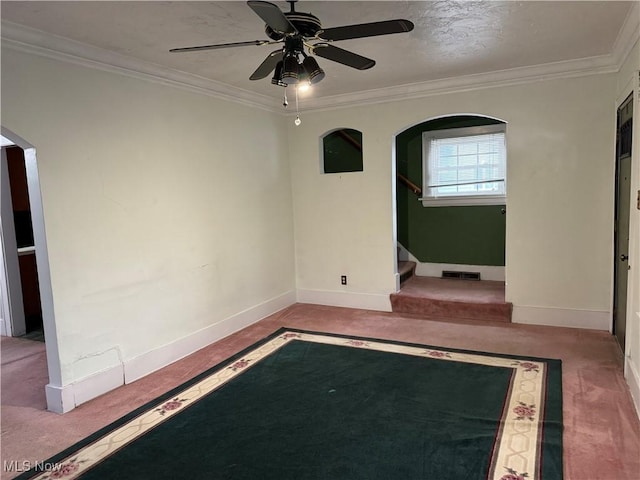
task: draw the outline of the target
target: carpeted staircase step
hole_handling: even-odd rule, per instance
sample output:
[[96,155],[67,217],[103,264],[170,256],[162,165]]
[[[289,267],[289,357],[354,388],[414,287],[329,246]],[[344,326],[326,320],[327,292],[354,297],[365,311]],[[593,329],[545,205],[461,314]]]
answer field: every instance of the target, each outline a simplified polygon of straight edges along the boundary
[[398,260],[398,272],[400,276],[400,283],[402,284],[414,275],[416,267],[416,262],[410,261],[406,261]]
[[511,322],[512,304],[505,301],[504,290],[504,282],[463,280],[413,276],[402,284],[400,291],[391,295],[392,312],[415,314],[430,318],[468,319],[493,322]]

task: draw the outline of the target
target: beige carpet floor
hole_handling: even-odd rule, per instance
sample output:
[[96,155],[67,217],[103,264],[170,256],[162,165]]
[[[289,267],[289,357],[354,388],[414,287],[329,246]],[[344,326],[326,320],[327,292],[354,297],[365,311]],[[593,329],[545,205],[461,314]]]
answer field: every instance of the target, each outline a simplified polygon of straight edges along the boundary
[[[47,382],[46,360],[43,343],[15,338],[3,338],[0,346],[2,359],[1,382],[1,456],[3,465],[13,460],[42,461],[139,406],[223,360],[283,326],[312,330],[381,338],[472,350],[563,359],[564,471],[566,480],[587,480],[640,479],[640,422],[623,376],[621,352],[614,338],[606,332],[500,323],[436,319],[426,320],[410,314],[388,313],[301,304],[296,304],[146,377],[86,403],[62,416],[47,411],[43,388]],[[16,474],[3,470],[1,479],[12,478]]]

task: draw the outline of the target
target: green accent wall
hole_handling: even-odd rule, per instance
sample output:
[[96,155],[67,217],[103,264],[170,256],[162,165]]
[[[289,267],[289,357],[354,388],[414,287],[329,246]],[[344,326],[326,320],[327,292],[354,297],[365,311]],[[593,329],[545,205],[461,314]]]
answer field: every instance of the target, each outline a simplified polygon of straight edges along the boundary
[[362,134],[360,131],[353,129],[341,129],[333,132],[327,135],[322,139],[323,145],[323,151],[324,173],[335,173],[363,171]]
[[[497,266],[505,266],[505,226],[506,216],[503,212],[505,205],[439,207],[424,207],[416,195],[398,180],[397,195],[397,215],[398,241],[421,262]],[[460,128],[501,123],[500,121],[484,117],[468,116],[456,116],[436,119],[419,124],[404,131],[396,136],[396,150],[397,172],[406,177],[416,185],[422,186],[422,132],[452,128]]]

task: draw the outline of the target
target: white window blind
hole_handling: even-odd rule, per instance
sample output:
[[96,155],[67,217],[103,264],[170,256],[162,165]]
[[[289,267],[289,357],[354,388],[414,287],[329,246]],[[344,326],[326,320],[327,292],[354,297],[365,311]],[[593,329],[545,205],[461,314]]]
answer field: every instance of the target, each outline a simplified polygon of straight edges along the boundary
[[[486,203],[487,197],[504,197],[506,192],[505,180],[506,174],[506,155],[504,127],[499,125],[492,128],[478,127],[431,132],[426,132],[423,137],[425,156],[424,167],[423,203],[428,203],[438,199],[453,199],[463,197],[480,197],[478,203]],[[496,131],[496,127],[503,131]]]

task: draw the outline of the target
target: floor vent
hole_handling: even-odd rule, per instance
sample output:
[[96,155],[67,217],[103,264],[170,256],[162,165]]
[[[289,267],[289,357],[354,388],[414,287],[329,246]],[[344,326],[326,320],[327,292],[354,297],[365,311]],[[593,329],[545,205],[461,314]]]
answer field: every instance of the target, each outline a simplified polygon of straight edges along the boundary
[[442,278],[456,279],[475,280],[480,280],[480,272],[473,272],[451,271],[442,271]]

